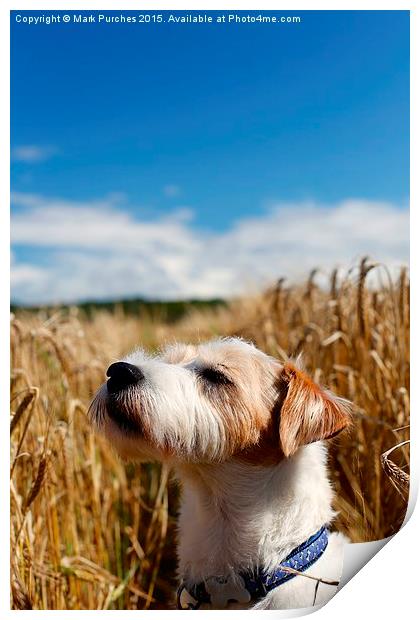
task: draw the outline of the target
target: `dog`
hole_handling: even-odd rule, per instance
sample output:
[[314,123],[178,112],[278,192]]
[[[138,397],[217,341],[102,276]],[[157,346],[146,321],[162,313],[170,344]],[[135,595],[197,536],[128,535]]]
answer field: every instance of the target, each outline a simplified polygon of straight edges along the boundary
[[172,467],[182,486],[178,551],[180,586],[176,602],[180,609],[286,609],[308,607],[325,603],[336,591],[342,570],[345,535],[327,530],[335,514],[332,508],[333,492],[328,478],[326,440],[333,437],[350,425],[351,404],[313,382],[296,361],[281,362],[240,338],[224,338],[197,345],[173,344],[154,358],[139,349],[107,369],[108,380],[98,391],[90,407],[91,423],[105,436],[124,459],[140,461],[163,461]]

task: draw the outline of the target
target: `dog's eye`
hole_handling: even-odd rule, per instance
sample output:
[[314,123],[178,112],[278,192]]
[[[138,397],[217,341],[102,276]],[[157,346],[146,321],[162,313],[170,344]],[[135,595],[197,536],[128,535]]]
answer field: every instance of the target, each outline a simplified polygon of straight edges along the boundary
[[214,384],[222,384],[224,385],[232,383],[222,372],[216,369],[212,368],[204,368],[199,371],[199,375],[208,382]]

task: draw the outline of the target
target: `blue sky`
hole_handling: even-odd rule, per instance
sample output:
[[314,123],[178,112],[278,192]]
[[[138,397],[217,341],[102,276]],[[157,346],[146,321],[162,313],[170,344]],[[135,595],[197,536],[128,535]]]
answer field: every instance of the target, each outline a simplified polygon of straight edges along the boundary
[[[265,14],[300,15],[300,24],[62,24],[29,26],[15,21],[17,15],[45,15],[49,12],[13,12],[11,19],[12,191],[13,297],[26,303],[138,294],[156,297],[210,296],[229,293],[238,278],[247,287],[280,273],[300,276],[284,256],[292,250],[303,257],[302,270],[318,262],[324,267],[353,260],[361,253],[378,253],[380,259],[396,262],[408,259],[407,208],[409,192],[409,13],[404,11],[270,12]],[[325,253],[325,229],[338,238],[352,236],[353,219],[365,211],[367,225],[389,215],[389,229],[401,231],[398,243],[359,231],[343,252],[342,242]],[[264,240],[264,227],[278,227],[280,246],[273,255],[274,239]],[[304,220],[308,236],[286,234]],[[101,272],[104,265],[119,283],[113,286]],[[244,243],[257,229],[262,231],[259,243]],[[201,259],[208,249],[213,267]],[[232,267],[231,251],[242,258]],[[123,241],[135,231],[132,243]],[[251,266],[261,260],[255,272]]]

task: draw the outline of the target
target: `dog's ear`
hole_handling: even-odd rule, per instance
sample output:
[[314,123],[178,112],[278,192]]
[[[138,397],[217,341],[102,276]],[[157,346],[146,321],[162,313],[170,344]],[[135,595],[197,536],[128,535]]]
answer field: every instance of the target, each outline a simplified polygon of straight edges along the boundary
[[346,428],[351,423],[351,404],[346,400],[338,397],[313,382],[307,374],[296,365],[287,362],[280,373],[279,386],[280,397],[279,401],[280,413],[280,442],[283,453],[287,457],[293,454],[300,446],[324,439],[330,438]]

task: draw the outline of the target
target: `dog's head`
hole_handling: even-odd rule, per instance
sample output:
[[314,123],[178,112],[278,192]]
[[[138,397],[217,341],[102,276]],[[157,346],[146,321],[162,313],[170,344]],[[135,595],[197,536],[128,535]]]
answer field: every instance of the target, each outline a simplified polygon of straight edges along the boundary
[[150,357],[138,350],[120,362],[112,364],[107,371],[108,381],[98,391],[90,408],[90,417],[97,429],[107,437],[122,456],[130,459],[153,460],[170,460],[180,462],[205,462],[220,461],[236,458],[263,464],[277,462],[292,455],[300,446],[334,436],[346,427],[350,420],[350,404],[317,385],[296,364],[280,362],[240,339],[229,338],[198,345],[176,345],[169,347],[157,357]]

